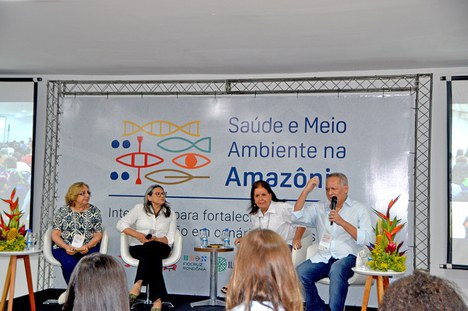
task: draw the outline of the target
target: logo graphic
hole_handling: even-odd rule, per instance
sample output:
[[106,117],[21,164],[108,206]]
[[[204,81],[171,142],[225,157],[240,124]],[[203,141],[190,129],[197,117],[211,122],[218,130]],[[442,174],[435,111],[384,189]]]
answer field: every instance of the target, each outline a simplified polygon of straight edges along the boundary
[[[200,138],[194,141],[180,136],[170,137],[165,138],[153,145],[147,142],[144,144],[155,146],[160,151],[142,151],[143,135],[136,136],[139,147],[137,151],[129,152],[120,155],[115,158],[115,162],[124,167],[136,169],[138,175],[135,177],[135,184],[142,184],[141,174],[148,180],[159,184],[168,185],[180,184],[196,179],[209,179],[211,176],[196,174],[192,173],[196,170],[203,168],[211,164],[211,159],[207,156],[200,153],[211,153],[212,147],[212,141],[211,137],[206,137]],[[200,120],[194,120],[182,125],[178,125],[170,121],[164,120],[155,120],[142,125],[129,120],[123,120],[123,136],[130,136],[138,133],[150,135],[144,140],[154,137],[161,137],[170,136],[177,133],[187,135],[193,137],[200,137]],[[110,175],[110,180],[130,180],[131,174],[126,170],[120,173],[116,171],[112,171]],[[121,147],[128,150],[132,145],[131,140],[126,139],[121,143],[117,140],[113,140],[111,144],[112,148],[117,149]],[[159,169],[143,173],[142,171],[163,164],[172,164],[179,169],[167,168]],[[168,159],[167,154],[171,154],[181,153]],[[199,152],[186,152],[194,148]],[[191,173],[185,171],[190,169]]]
[[218,272],[222,272],[227,270],[227,263],[228,263],[226,258],[222,257],[218,257],[218,258],[217,264]]
[[130,136],[135,134],[141,131],[142,132],[154,136],[162,137],[170,135],[180,131],[190,136],[194,136],[196,137],[200,136],[200,121],[193,121],[180,126],[176,124],[169,121],[160,120],[156,120],[145,124],[141,126],[133,122],[128,120],[124,120],[124,132],[123,136]]

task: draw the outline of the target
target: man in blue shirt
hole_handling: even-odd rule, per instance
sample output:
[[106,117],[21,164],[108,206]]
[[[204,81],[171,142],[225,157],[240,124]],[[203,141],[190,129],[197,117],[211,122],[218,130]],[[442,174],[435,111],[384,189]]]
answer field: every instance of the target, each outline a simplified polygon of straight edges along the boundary
[[324,203],[320,202],[304,207],[307,196],[319,183],[319,179],[315,177],[310,180],[300,195],[295,205],[293,215],[294,222],[316,228],[319,241],[319,247],[317,253],[297,267],[297,271],[303,285],[305,293],[307,311],[318,310],[326,310],[324,301],[320,297],[315,283],[319,280],[326,277],[330,278],[329,295],[329,306],[332,311],[343,311],[348,289],[348,280],[353,274],[352,269],[355,265],[357,253],[374,239],[369,210],[360,203],[349,198],[348,193],[349,187],[346,175],[339,173],[333,173],[327,176],[326,185],[326,196],[330,202]]

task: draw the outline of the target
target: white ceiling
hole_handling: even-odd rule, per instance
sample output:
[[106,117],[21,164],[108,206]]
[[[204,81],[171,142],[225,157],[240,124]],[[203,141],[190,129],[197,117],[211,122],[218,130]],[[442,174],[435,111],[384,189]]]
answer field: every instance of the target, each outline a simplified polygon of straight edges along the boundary
[[128,75],[234,75],[295,74],[316,72],[405,69],[448,67],[468,67],[468,0],[462,0],[283,0],[25,0],[0,0],[0,74]]

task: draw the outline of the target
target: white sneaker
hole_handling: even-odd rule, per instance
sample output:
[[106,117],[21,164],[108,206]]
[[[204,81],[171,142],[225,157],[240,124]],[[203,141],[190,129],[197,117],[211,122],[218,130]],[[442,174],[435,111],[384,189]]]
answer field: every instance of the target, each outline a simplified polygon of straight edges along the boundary
[[67,298],[67,293],[66,291],[64,292],[59,296],[58,301],[59,304],[62,305],[66,302]]

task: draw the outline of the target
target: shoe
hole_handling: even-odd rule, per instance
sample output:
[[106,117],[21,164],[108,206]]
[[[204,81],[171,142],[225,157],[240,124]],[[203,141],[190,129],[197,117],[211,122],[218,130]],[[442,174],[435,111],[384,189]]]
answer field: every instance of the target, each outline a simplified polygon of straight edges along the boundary
[[137,299],[138,297],[139,296],[131,293],[129,293],[129,300],[130,304],[133,304]]
[[220,291],[224,294],[227,294],[228,288],[227,286],[223,286]]
[[59,304],[62,305],[67,301],[67,293],[66,291],[64,292],[59,296],[58,301]]
[[[162,303],[161,299],[157,298],[159,299],[157,299],[152,303],[154,303],[150,309],[150,311],[161,311],[162,309]],[[158,305],[160,306],[155,306],[155,304]]]

